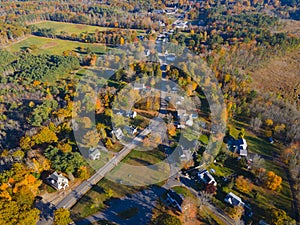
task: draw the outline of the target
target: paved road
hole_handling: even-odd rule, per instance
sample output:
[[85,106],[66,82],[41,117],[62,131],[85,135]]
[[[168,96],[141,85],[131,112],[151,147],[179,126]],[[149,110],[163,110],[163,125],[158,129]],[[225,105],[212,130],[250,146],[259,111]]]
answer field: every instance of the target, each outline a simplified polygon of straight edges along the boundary
[[142,137],[150,133],[152,131],[147,128],[139,134],[131,143],[126,146],[116,155],[107,163],[102,167],[91,177],[87,180],[82,183],[77,187],[70,193],[60,202],[55,206],[48,203],[44,203],[37,208],[43,209],[40,221],[38,221],[37,225],[45,225],[52,224],[53,220],[53,211],[58,208],[70,208],[85,194],[96,184],[109,172],[116,166],[118,165],[120,161],[124,159],[131,151],[132,149],[136,147],[135,143],[142,141]]

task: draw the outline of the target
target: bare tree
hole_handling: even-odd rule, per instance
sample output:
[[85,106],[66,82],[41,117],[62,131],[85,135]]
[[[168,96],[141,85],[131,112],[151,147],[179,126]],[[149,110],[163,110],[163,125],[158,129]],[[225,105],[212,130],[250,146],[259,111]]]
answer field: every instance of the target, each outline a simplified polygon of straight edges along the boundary
[[258,131],[260,128],[262,124],[262,122],[260,118],[256,117],[257,118],[252,118],[250,124],[250,125],[254,132],[258,132]]
[[255,171],[261,168],[264,168],[265,162],[266,161],[257,154],[255,154],[252,159],[252,163],[251,166],[254,171]]

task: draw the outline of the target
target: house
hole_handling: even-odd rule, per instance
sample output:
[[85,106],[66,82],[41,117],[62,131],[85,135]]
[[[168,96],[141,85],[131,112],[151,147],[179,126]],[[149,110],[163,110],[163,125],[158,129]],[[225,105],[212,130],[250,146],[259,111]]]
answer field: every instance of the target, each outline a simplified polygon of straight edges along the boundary
[[184,198],[183,195],[178,194],[174,191],[173,190],[169,190],[167,193],[167,203],[168,203],[173,207],[181,212],[182,212],[182,206]]
[[174,62],[176,58],[176,55],[172,53],[168,54],[166,56],[167,61],[172,62]]
[[97,160],[101,158],[100,157],[101,154],[98,148],[90,148],[88,151],[89,159],[93,160]]
[[135,83],[133,89],[136,90],[144,90],[146,88],[145,85],[146,84]]
[[193,119],[191,115],[190,115],[187,121],[186,120],[186,125],[189,126],[193,126]]
[[136,117],[137,115],[138,114],[134,111],[128,110],[117,110],[116,114],[119,115],[124,116],[129,118],[133,118],[132,119]]
[[127,131],[127,134],[133,135],[137,134],[137,128],[132,126],[125,126],[124,129],[126,133]]
[[50,175],[50,176],[46,178],[46,180],[51,186],[57,190],[65,189],[64,190],[68,187],[69,187],[68,180],[68,179],[61,174],[58,174],[55,170],[55,172]]
[[137,114],[135,111],[127,110],[125,114],[126,116],[126,117],[134,119],[132,118],[134,118],[138,115]]
[[240,156],[244,156],[247,157],[247,143],[245,139],[243,138],[239,138],[236,142],[237,151]]
[[144,52],[144,53],[146,57],[150,56],[151,52],[149,49],[145,49]]
[[224,201],[232,206],[244,206],[244,203],[241,198],[235,195],[234,193],[230,192],[231,193],[227,194],[226,199],[225,197]]
[[237,140],[236,140],[231,136],[229,137],[228,137],[226,141],[228,149],[233,152],[236,152],[241,156],[247,157],[248,155],[247,147],[247,143],[245,139],[244,138],[240,138]]
[[120,128],[116,129],[115,129],[111,132],[114,136],[115,134],[115,136],[118,140],[122,140],[121,139],[124,135],[124,134]]
[[201,171],[197,173],[198,178],[204,182],[206,184],[211,184],[215,186],[217,185],[217,183],[212,175],[206,170],[202,171]]

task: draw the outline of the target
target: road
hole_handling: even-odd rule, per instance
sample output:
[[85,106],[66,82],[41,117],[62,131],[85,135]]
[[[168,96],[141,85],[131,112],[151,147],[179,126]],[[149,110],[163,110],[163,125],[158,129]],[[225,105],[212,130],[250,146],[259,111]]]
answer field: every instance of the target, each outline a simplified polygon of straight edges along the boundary
[[[121,162],[136,146],[134,143],[138,143],[138,141],[142,141],[142,137],[150,133],[152,131],[147,128],[138,135],[138,136],[134,138],[132,142],[126,146],[108,162],[102,167],[91,177],[87,180],[82,183],[78,186],[71,192],[67,195],[56,205],[52,205],[48,203],[45,203],[38,208],[43,210],[40,220],[37,223],[37,225],[47,225],[53,223],[53,211],[58,208],[66,208],[68,209],[75,205],[78,200],[82,197],[96,184],[109,172]],[[156,127],[154,126],[153,130]],[[47,206],[48,204],[48,208],[46,208]],[[158,125],[160,124],[155,124]]]

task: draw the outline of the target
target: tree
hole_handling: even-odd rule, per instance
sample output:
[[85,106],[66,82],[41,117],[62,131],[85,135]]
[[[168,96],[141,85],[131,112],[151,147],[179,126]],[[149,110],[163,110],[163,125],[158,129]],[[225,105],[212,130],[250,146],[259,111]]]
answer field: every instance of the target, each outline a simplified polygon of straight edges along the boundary
[[207,186],[206,184],[205,191],[207,193],[213,195],[216,193],[217,189],[217,187],[212,184],[208,184]]
[[33,145],[34,145],[34,142],[32,141],[30,137],[26,136],[24,138],[23,136],[20,140],[20,145],[21,149],[26,150],[30,150]]
[[71,218],[70,217],[70,211],[68,209],[62,208],[58,208],[60,209],[55,210],[54,215],[54,225],[67,225],[72,222]]
[[40,144],[47,143],[51,144],[51,143],[59,141],[55,133],[47,127],[43,127],[40,132],[32,137],[32,141],[33,140],[35,144]]
[[198,198],[199,200],[200,210],[204,209],[203,208],[203,206],[206,206],[210,204],[211,198],[212,195],[204,191],[201,191],[199,194]]
[[273,171],[268,171],[266,175],[265,184],[266,187],[271,190],[276,190],[280,187],[282,180],[282,178],[274,173]]
[[262,157],[257,154],[255,154],[252,159],[251,168],[256,174],[257,170],[264,167],[265,161]]
[[89,147],[93,147],[97,146],[98,142],[99,142],[99,138],[100,138],[98,133],[94,130],[91,130],[87,132],[86,133],[84,136],[82,141],[85,146]]
[[167,124],[167,126],[168,134],[173,137],[176,136],[177,132],[176,134],[176,127],[172,124]]
[[165,213],[160,215],[154,220],[154,224],[159,225],[180,225],[182,224],[180,220],[176,217],[172,215]]
[[239,205],[240,206],[230,207],[228,210],[228,215],[237,222],[240,220],[244,212],[244,207]]
[[260,128],[262,124],[262,122],[260,118],[256,117],[257,118],[251,118],[251,120],[250,125],[254,132],[258,132],[258,131]]
[[82,166],[78,169],[77,174],[78,172],[77,177],[78,177],[83,180],[85,180],[89,178],[90,176],[88,168],[86,166]]
[[251,192],[253,187],[253,185],[249,180],[244,178],[243,176],[238,176],[240,177],[236,178],[235,183],[236,188],[242,192],[247,193]]
[[276,208],[272,208],[270,211],[270,215],[267,218],[267,222],[268,222],[273,225],[292,225],[297,223],[289,217],[284,210]]

